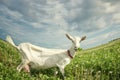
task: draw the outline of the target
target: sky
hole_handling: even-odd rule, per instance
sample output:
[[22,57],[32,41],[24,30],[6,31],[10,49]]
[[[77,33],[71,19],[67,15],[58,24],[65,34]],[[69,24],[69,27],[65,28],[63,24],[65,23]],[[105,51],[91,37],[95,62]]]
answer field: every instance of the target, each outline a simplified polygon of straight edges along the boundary
[[120,4],[120,0],[0,0],[0,38],[5,39],[6,36],[9,35],[13,38],[14,41],[17,45],[23,42],[29,42],[35,45],[48,48],[57,48],[68,49],[71,45],[71,41],[66,38],[65,34],[68,33],[72,35],[73,36],[77,36],[81,37],[83,36],[87,36],[86,40],[80,43],[81,47],[85,49],[94,47],[100,45],[117,38],[120,38],[120,8],[119,10]]

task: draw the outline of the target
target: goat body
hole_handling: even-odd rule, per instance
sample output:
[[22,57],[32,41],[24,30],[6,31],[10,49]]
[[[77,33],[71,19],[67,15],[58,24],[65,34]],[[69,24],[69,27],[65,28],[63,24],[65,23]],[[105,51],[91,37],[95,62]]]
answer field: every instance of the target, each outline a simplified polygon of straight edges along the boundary
[[67,54],[65,50],[55,49],[49,49],[36,46],[29,43],[22,43],[17,47],[21,53],[22,59],[23,61],[27,60],[27,62],[32,68],[39,69],[44,69],[57,66],[60,65],[64,66],[70,63],[70,58]]

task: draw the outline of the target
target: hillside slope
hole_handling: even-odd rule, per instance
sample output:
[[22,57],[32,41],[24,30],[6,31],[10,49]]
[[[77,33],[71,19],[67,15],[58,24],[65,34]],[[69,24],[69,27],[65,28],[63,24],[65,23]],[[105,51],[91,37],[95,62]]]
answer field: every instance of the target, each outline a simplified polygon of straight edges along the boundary
[[109,48],[111,46],[113,46],[120,45],[120,38],[116,39],[113,40],[108,42],[108,43],[97,46],[89,49],[85,50],[85,52],[90,50],[90,51],[94,50],[93,51],[100,49]]
[[[119,80],[120,76],[120,39],[113,41],[98,47],[86,50],[80,51],[77,53],[75,57],[71,62],[65,69],[66,80]],[[19,55],[19,51],[11,45],[8,43],[2,40],[0,40],[0,80],[60,80],[61,74],[59,73],[55,78],[54,73],[54,68],[49,69],[45,70],[35,71],[33,70],[31,74],[26,73],[23,71],[20,73],[17,72],[16,68],[20,62],[21,61]]]

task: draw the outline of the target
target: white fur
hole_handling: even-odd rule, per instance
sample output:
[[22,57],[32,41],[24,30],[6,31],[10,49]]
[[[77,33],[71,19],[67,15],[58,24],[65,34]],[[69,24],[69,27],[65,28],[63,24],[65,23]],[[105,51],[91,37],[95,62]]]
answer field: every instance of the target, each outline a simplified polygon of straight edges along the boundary
[[[24,67],[29,65],[33,68],[38,69],[44,69],[52,67],[58,67],[60,70],[63,76],[64,76],[64,70],[65,66],[69,64],[71,60],[70,56],[67,54],[67,50],[53,49],[49,49],[41,47],[36,46],[29,43],[22,43],[17,46],[14,43],[11,37],[9,36],[7,36],[6,40],[14,46],[19,50],[21,54],[20,54],[22,58],[22,62],[21,62],[19,66],[18,64],[17,70],[20,72],[22,68],[26,68]],[[66,35],[72,42],[73,43],[70,49],[69,50],[72,57],[73,55],[73,58],[76,51],[76,49],[80,47],[79,44],[79,42],[85,39],[87,37],[81,37],[83,38],[77,37],[72,37],[71,35],[67,34]]]

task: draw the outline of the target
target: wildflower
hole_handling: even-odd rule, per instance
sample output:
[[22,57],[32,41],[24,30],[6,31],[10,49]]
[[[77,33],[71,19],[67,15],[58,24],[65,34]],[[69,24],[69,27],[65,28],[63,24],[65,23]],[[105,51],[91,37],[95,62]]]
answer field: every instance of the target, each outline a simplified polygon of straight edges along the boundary
[[108,72],[111,74],[114,72],[110,71]]
[[98,71],[98,74],[102,72],[100,71]]
[[76,67],[79,67],[77,63]]

